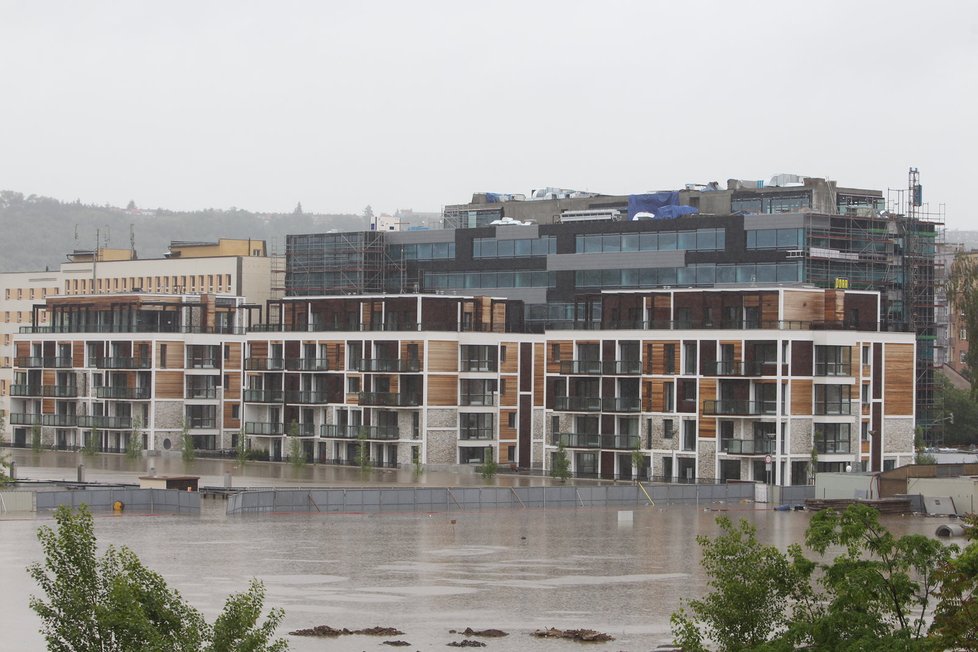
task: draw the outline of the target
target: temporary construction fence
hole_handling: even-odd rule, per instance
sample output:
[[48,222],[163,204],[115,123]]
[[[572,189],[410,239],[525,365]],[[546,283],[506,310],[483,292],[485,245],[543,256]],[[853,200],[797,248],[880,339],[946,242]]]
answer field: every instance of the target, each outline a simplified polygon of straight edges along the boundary
[[487,509],[522,508],[631,507],[656,504],[735,502],[754,499],[753,484],[648,484],[609,486],[484,487],[414,487],[246,490],[232,495],[228,498],[227,514],[281,512],[368,513],[403,512],[457,512]]
[[54,509],[63,505],[76,508],[84,504],[92,511],[114,510],[117,501],[121,504],[122,510],[156,513],[196,513],[200,511],[200,494],[196,492],[160,489],[114,488],[94,488],[35,492],[35,505],[38,512]]

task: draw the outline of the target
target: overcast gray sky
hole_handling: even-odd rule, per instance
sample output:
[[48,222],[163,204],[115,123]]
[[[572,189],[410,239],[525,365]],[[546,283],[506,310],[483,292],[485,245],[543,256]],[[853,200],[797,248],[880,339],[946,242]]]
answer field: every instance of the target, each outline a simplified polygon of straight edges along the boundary
[[468,200],[473,191],[523,192],[548,185],[612,193],[678,188],[684,183],[766,178],[781,172],[831,177],[846,185],[876,188],[905,187],[908,165],[920,168],[926,201],[947,203],[949,227],[978,228],[975,203],[978,88],[978,3],[970,1],[815,2],[402,2],[49,2],[0,0],[0,188],[91,202],[185,209],[235,206],[261,211],[290,211],[299,200],[309,212],[360,212],[369,202],[376,211],[429,210]]

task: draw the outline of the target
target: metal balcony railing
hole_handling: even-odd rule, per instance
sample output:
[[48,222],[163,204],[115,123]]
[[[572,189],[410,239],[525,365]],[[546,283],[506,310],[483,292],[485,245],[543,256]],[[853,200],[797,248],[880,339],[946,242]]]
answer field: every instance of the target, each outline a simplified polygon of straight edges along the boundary
[[362,358],[354,362],[354,370],[362,372],[378,372],[385,373],[418,372],[420,369],[420,361],[416,359],[395,359],[373,358]]
[[559,432],[554,434],[552,441],[554,445],[562,445],[566,448],[600,449],[602,446],[602,435],[598,433],[575,433]]
[[41,396],[42,389],[40,385],[18,384],[13,384],[10,388],[10,396],[20,397]]
[[326,392],[322,391],[310,391],[288,390],[285,394],[285,402],[299,404],[323,404],[328,402],[328,397]]
[[285,363],[283,359],[279,358],[246,358],[244,368],[250,371],[281,371],[285,369]]
[[77,424],[77,416],[72,414],[45,414],[41,416],[41,425],[57,427],[75,427]]
[[107,416],[79,415],[77,418],[77,425],[81,428],[112,429],[129,429],[133,426],[131,417],[125,416]]
[[602,399],[598,397],[568,396],[557,396],[555,399],[555,410],[570,411],[595,412],[602,410]]
[[815,362],[814,367],[814,376],[852,376],[850,362]]
[[78,396],[78,389],[76,385],[48,385],[41,388],[43,396],[57,398],[73,398]]
[[600,360],[567,360],[559,362],[560,374],[581,375],[600,375],[602,372],[602,364]]
[[9,416],[9,421],[10,425],[40,425],[41,421],[41,415],[38,413],[11,413]]
[[100,357],[96,358],[96,368],[103,369],[150,369],[150,359],[140,357],[116,356],[114,357]]
[[254,435],[282,435],[286,432],[283,423],[264,422],[245,422],[245,434]]
[[400,438],[399,430],[396,426],[376,425],[346,425],[324,424],[321,428],[321,437],[328,438],[357,439],[362,436],[369,440],[396,440]]
[[100,386],[96,388],[96,398],[110,399],[133,400],[146,400],[150,398],[150,392],[148,387],[122,387]]
[[394,407],[415,407],[421,405],[421,397],[415,394],[404,394],[393,392],[360,392],[358,395],[358,401],[360,405],[370,405]]
[[55,357],[47,356],[43,357],[31,356],[23,356],[14,358],[14,366],[24,368],[72,368],[72,357]]
[[329,361],[325,358],[285,358],[285,364],[286,370],[293,371],[318,371],[320,372],[329,371]]
[[612,360],[604,361],[602,365],[602,370],[605,375],[637,375],[641,373],[641,361],[636,359],[634,360]]
[[641,412],[641,399],[638,397],[607,397],[602,399],[602,411],[611,412]]
[[274,389],[245,389],[243,392],[243,401],[255,403],[279,403],[283,402],[284,395],[282,390]]
[[494,406],[496,403],[496,395],[493,393],[488,393],[486,394],[462,394],[460,397],[460,405],[465,406]]
[[602,448],[608,449],[627,450],[633,450],[640,447],[640,436],[636,434],[606,434],[602,436]]
[[722,399],[718,400],[707,400],[703,401],[703,415],[741,416],[752,416],[774,414],[776,413],[777,405],[776,401],[751,401],[732,399]]
[[772,439],[756,439],[750,440],[726,439],[721,441],[721,451],[733,455],[766,455],[776,453],[776,442]]

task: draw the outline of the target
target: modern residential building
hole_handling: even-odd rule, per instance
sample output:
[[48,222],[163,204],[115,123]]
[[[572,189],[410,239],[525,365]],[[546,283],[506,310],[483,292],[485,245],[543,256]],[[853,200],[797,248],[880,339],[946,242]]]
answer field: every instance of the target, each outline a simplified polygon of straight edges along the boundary
[[445,207],[445,224],[459,228],[406,232],[368,232],[292,235],[287,242],[286,295],[393,293],[483,294],[523,300],[527,327],[553,328],[578,318],[579,297],[593,292],[659,288],[764,286],[838,288],[881,291],[883,320],[889,324],[909,324],[918,336],[916,365],[918,425],[930,439],[938,439],[942,425],[934,372],[943,357],[937,345],[943,297],[937,290],[940,274],[934,255],[941,235],[940,222],[912,213],[889,213],[882,191],[839,187],[834,181],[781,175],[770,183],[729,180],[725,191],[714,183],[673,192],[623,196],[608,196],[555,189],[524,196],[481,194],[470,204]]
[[489,449],[500,464],[547,471],[559,447],[566,449],[576,475],[674,480],[769,480],[780,484],[807,483],[814,452],[820,470],[883,469],[911,462],[914,451],[914,335],[881,318],[882,301],[875,292],[758,286],[753,288],[669,289],[595,293],[578,297],[571,318],[547,330],[526,324],[523,304],[515,299],[431,294],[287,297],[277,301],[277,322],[259,323],[258,308],[235,297],[149,294],[48,298],[49,324],[17,336],[16,388],[11,417],[15,443],[27,446],[36,430],[46,443],[68,448],[92,441],[101,449],[119,450],[133,431],[146,450],[174,448],[185,425],[199,449],[231,449],[244,435],[250,447],[278,460],[291,455],[296,439],[308,460],[355,464],[362,445],[374,465],[456,465],[482,462]]
[[22,327],[32,323],[31,311],[38,309],[37,324],[44,325],[46,318],[43,303],[46,297],[54,295],[73,296],[99,294],[115,294],[141,291],[175,295],[207,293],[240,296],[263,308],[269,300],[281,295],[282,282],[276,283],[276,260],[267,254],[265,241],[245,239],[221,239],[217,242],[173,242],[163,258],[138,259],[133,250],[101,248],[97,251],[75,251],[67,255],[68,260],[55,271],[0,274],[0,335],[2,342],[0,353],[0,411],[9,409],[9,388],[13,381],[12,360],[15,355],[11,345],[13,335]]

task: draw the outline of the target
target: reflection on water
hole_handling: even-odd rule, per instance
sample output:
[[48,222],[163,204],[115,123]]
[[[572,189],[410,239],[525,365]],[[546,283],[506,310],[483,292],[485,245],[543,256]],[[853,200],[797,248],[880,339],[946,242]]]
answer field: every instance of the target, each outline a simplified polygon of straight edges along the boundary
[[[285,607],[286,617],[282,632],[322,624],[353,629],[378,625],[399,627],[415,650],[459,640],[448,629],[499,628],[511,633],[508,638],[488,640],[488,650],[577,650],[573,642],[532,639],[527,633],[539,627],[593,628],[616,636],[614,643],[587,645],[588,650],[646,650],[669,641],[668,618],[681,598],[702,594],[705,581],[699,570],[695,535],[716,533],[715,513],[690,507],[648,507],[635,510],[633,524],[620,526],[616,509],[508,510],[444,514],[324,515],[262,515],[226,518],[223,502],[205,501],[201,516],[96,515],[96,532],[102,544],[128,545],[212,619],[228,593],[244,589],[250,576],[262,578],[268,589],[267,605]],[[23,568],[40,557],[35,528],[51,520],[44,515],[18,520],[0,520],[0,609],[4,616],[4,650],[43,650],[36,619],[27,607],[27,596],[35,590]],[[804,512],[775,512],[746,505],[728,505],[732,516],[743,516],[757,525],[762,539],[782,547],[801,539],[809,518]],[[347,649],[352,650],[386,649],[381,638],[354,636],[330,643],[314,639],[292,638],[293,650]],[[896,531],[933,532],[934,522],[907,518],[887,521]]]

